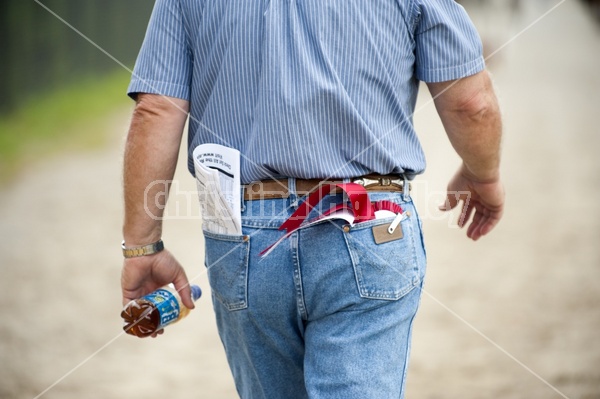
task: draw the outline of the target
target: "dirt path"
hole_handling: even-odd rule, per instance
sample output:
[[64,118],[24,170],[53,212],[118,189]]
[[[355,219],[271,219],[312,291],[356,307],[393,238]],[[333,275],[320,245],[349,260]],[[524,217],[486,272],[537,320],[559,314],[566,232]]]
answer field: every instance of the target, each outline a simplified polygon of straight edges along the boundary
[[[468,398],[600,398],[600,210],[600,163],[596,157],[600,142],[597,114],[600,107],[600,33],[576,1],[566,2],[491,59],[505,115],[504,172],[509,201],[505,219],[492,235],[475,244],[466,240],[463,232],[449,226],[449,219],[434,211],[445,185],[458,162],[445,139],[433,107],[423,91],[415,117],[429,160],[429,171],[416,182],[415,197],[424,220],[430,265],[420,313],[416,321],[407,399]],[[138,340],[120,334],[119,299],[121,194],[120,189],[121,138],[127,129],[128,109],[107,119],[107,128],[115,132],[115,144],[104,150],[49,160],[33,166],[14,183],[0,190],[0,290],[4,294],[0,338],[0,398],[33,398],[50,388],[42,398],[236,398],[215,326],[203,263],[202,239],[193,183],[181,161],[164,239],[205,292],[196,311],[158,340]],[[513,29],[513,33],[532,22],[554,3],[530,2]]]

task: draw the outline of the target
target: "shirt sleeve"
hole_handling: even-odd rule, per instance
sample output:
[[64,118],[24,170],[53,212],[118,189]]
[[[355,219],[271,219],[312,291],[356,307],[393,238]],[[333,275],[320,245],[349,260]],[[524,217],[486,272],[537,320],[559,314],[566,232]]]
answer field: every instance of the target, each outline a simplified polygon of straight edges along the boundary
[[192,69],[192,54],[185,28],[179,0],[157,0],[152,13],[144,41],[137,59],[130,84],[128,88],[128,95],[133,98],[138,93],[145,93],[158,94],[188,100],[190,96],[191,73]]
[[419,80],[432,83],[453,80],[472,75],[479,72],[485,68],[485,62],[483,58],[481,40],[473,24],[464,9],[453,0],[426,0],[417,2],[417,18],[415,31],[416,59],[416,75]]

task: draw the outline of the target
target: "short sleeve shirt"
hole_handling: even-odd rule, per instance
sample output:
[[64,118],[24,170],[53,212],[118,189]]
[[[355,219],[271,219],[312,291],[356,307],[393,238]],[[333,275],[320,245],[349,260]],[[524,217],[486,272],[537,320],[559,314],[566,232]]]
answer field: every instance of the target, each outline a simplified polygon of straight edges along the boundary
[[[158,94],[191,101],[188,142],[190,154],[198,144],[218,143],[241,151],[241,175],[243,183],[276,177],[319,178],[348,178],[372,173],[417,175],[425,169],[425,158],[413,125],[413,116],[420,81],[435,82],[454,80],[480,72],[485,67],[479,36],[463,8],[452,0],[247,0],[239,2],[216,0],[157,0],[128,92]],[[191,156],[188,164],[193,174]]]

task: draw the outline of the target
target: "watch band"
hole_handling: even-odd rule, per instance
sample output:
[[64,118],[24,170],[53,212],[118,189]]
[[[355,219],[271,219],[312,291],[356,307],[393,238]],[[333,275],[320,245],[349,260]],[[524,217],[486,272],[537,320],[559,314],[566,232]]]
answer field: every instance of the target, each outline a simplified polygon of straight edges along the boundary
[[164,244],[162,239],[158,241],[144,246],[129,248],[125,247],[125,241],[123,241],[121,246],[124,258],[130,258],[143,256],[150,255],[160,252],[164,249]]

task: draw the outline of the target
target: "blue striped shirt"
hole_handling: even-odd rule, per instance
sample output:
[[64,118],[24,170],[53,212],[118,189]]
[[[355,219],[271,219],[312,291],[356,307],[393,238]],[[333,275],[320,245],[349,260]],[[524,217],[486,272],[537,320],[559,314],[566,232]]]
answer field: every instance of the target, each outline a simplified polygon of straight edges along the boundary
[[[453,80],[477,73],[485,68],[479,36],[462,7],[451,0],[157,0],[128,92],[161,94],[190,101],[189,144],[190,155],[198,144],[212,142],[236,148],[242,153],[241,168],[242,183],[274,177],[321,178],[348,178],[372,173],[416,175],[425,169],[425,158],[412,122],[419,81],[432,82]],[[191,156],[188,164],[193,174]]]

